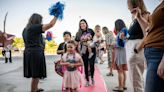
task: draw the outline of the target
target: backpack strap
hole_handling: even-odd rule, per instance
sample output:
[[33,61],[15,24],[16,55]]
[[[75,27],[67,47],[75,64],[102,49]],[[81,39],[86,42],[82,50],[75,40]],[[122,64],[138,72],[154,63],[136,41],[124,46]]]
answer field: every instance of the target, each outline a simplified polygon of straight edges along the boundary
[[[75,53],[73,53],[73,59],[75,59]],[[68,58],[68,52],[66,58],[67,60]]]

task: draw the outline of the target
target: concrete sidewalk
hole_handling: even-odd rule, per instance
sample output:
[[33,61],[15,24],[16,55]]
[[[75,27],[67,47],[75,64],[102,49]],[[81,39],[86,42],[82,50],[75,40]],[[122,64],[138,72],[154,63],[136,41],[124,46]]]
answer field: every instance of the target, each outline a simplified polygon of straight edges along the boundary
[[[23,60],[22,56],[18,56],[20,57],[13,57],[13,63],[10,64],[10,63],[5,64],[4,61],[0,60],[0,92],[30,92],[30,85],[31,79],[24,78],[23,75]],[[43,80],[40,81],[39,86],[40,87],[46,90],[44,91],[46,92],[61,92],[62,78],[54,72],[54,61],[60,59],[60,56],[54,55],[48,55],[47,57],[46,55],[47,73],[47,78]],[[112,89],[117,86],[118,86],[117,72],[115,70],[114,73],[114,77],[105,76],[108,71],[107,66],[107,62],[104,62],[106,63],[99,65],[101,64],[95,64],[98,66],[104,80],[106,84],[108,91],[109,92],[113,92]],[[128,90],[124,92],[132,92],[131,86],[129,82],[128,71],[127,74],[127,84]],[[106,60],[106,58],[104,55],[104,60]],[[96,83],[96,80],[95,81]]]
[[[109,68],[108,70],[107,66],[108,68],[107,57],[104,57],[105,63],[103,64],[97,64],[97,66],[98,66],[105,81],[108,91],[109,92],[115,92],[111,90],[118,86],[118,74],[116,70],[113,71],[114,76],[106,76],[107,73],[109,73]],[[128,70],[127,73],[126,72],[127,76],[126,84],[127,90],[123,91],[126,92],[133,92],[132,89],[132,85],[130,83],[129,74]]]

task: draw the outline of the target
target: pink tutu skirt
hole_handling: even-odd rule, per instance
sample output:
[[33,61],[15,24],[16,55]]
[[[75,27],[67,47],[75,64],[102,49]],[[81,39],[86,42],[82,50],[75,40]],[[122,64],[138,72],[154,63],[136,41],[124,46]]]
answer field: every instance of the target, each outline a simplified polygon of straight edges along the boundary
[[70,88],[74,89],[79,88],[81,83],[82,83],[82,80],[80,72],[78,70],[72,71],[67,71],[67,69],[64,73],[64,80],[63,78],[64,84],[65,89],[66,88]]

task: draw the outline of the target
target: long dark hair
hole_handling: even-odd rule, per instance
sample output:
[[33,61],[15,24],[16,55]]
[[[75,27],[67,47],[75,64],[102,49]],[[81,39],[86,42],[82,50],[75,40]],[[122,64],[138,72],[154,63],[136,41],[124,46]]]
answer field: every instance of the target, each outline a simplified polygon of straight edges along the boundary
[[117,19],[115,22],[115,28],[117,32],[120,32],[121,29],[126,27],[124,21],[121,19]]
[[26,28],[29,28],[31,25],[36,24],[41,24],[42,22],[42,16],[39,14],[36,13],[32,14],[32,15],[29,20],[26,26]]
[[80,26],[80,24],[82,21],[86,23],[86,28],[87,26],[86,30],[88,30],[88,24],[86,20],[85,19],[81,19],[79,22],[79,28],[77,33],[76,34],[76,38],[75,39],[76,41],[80,41],[80,37],[82,36],[82,31],[83,31]]

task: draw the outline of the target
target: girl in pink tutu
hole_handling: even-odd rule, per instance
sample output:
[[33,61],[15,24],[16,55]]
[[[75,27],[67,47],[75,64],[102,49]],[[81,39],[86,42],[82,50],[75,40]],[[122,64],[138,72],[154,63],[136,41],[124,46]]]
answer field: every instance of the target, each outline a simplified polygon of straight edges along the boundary
[[77,68],[83,65],[83,61],[80,55],[75,51],[75,47],[76,47],[75,41],[72,40],[68,42],[67,45],[67,51],[62,57],[61,65],[62,65],[66,67],[66,71],[64,73],[64,80],[63,80],[64,82],[64,86],[66,90],[66,92],[77,92],[78,87],[80,86],[81,80],[81,75],[79,71],[78,72]]

